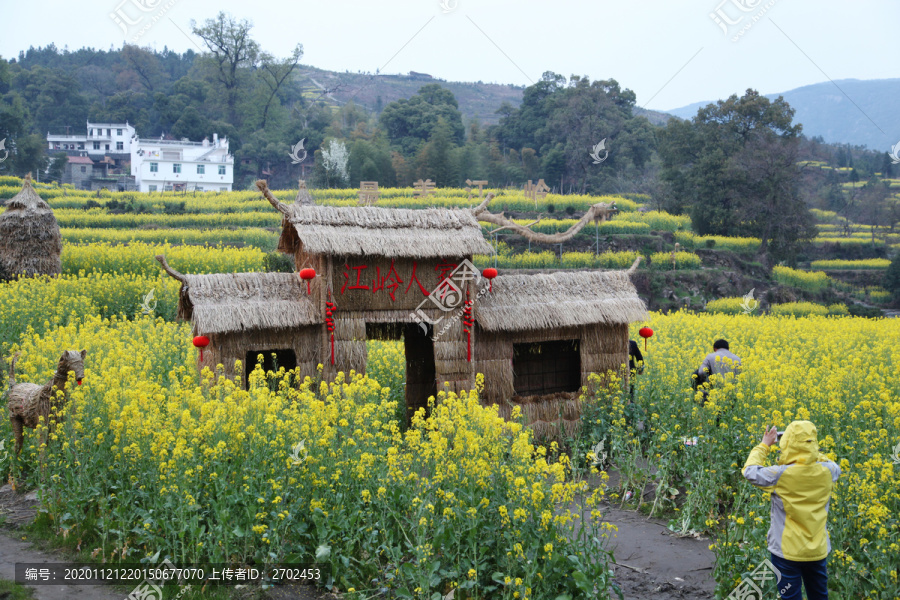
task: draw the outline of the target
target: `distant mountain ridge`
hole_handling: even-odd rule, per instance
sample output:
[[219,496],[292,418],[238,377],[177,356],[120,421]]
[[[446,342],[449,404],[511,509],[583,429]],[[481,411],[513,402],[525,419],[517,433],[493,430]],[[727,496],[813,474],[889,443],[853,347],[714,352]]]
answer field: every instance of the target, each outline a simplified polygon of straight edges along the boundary
[[[866,146],[871,149],[887,151],[900,140],[900,78],[892,79],[866,80],[847,79],[810,85],[779,93],[766,95],[770,100],[782,96],[796,111],[794,122],[803,124],[803,133],[808,137],[820,136],[827,142]],[[686,106],[667,111],[671,115],[687,119],[695,116],[699,108],[716,101],[694,103]]]
[[[458,101],[460,111],[466,120],[476,119],[483,125],[498,125],[501,115],[496,112],[505,101],[516,107],[521,104],[525,87],[508,84],[473,82],[452,82],[433,77],[427,73],[411,72],[406,75],[397,74],[343,73],[302,65],[297,68],[297,77],[304,87],[304,97],[315,98],[327,91],[327,99],[338,105],[345,104],[350,100],[368,110],[379,112],[381,107],[399,99],[407,99],[415,95],[422,86],[431,83],[437,83],[452,92]],[[635,107],[634,114],[646,117],[653,125],[664,125],[671,117],[668,113]]]

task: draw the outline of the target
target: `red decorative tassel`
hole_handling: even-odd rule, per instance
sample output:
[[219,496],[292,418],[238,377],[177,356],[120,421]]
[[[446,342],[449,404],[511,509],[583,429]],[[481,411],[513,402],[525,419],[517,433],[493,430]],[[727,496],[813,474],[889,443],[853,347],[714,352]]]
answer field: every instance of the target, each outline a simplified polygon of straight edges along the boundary
[[471,363],[471,329],[474,325],[474,321],[472,317],[472,308],[473,302],[469,299],[469,291],[467,288],[467,299],[464,306],[463,319],[464,331],[467,337],[467,361]]
[[336,311],[335,305],[330,301],[331,297],[331,291],[329,288],[328,295],[328,300],[326,303],[326,319],[325,321],[327,330],[330,334],[331,358],[330,356],[331,365],[335,365],[334,348],[334,332],[335,328],[333,316]]

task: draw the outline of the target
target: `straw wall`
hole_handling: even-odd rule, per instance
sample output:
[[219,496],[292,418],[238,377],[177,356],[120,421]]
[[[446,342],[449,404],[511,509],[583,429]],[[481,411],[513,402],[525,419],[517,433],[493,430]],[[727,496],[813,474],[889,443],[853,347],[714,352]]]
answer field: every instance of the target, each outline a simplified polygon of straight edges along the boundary
[[244,364],[247,352],[288,349],[292,349],[296,356],[301,378],[306,376],[315,377],[317,366],[322,362],[318,343],[320,326],[306,326],[292,330],[285,329],[277,330],[258,330],[209,335],[210,343],[203,353],[203,362],[198,361],[198,368],[208,367],[214,371],[218,364],[222,364],[226,375],[232,378],[235,374],[234,367],[235,361],[241,361],[244,374],[241,384],[246,384],[246,375],[247,365]]
[[581,413],[580,392],[573,392],[521,397],[515,395],[513,364],[513,344],[547,341],[576,339],[580,341],[582,386],[587,385],[588,377],[593,373],[605,374],[610,369],[625,377],[627,370],[621,367],[628,361],[628,333],[627,324],[615,325],[595,325],[540,331],[516,332],[487,332],[478,328],[478,343],[475,349],[475,371],[485,375],[485,388],[482,401],[486,405],[498,403],[501,417],[508,418],[514,405],[520,405],[525,422],[532,425],[536,435],[558,437],[561,426],[569,435],[577,430]]

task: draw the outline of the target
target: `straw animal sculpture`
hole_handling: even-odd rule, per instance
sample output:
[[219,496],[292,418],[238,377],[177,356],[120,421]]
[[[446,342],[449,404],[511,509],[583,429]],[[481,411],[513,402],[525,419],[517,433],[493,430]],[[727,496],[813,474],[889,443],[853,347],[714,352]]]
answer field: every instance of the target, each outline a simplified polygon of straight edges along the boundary
[[[53,378],[43,386],[32,383],[15,383],[15,366],[18,354],[14,355],[11,362],[9,377],[9,393],[8,408],[16,446],[16,454],[20,454],[23,444],[23,427],[35,429],[42,417],[49,430],[56,421],[63,420],[58,415],[59,410],[66,404],[65,387],[69,372],[74,372],[76,381],[80,384],[84,376],[84,361],[86,350],[79,352],[71,350],[63,352],[60,358],[56,372]],[[59,397],[58,391],[63,391],[63,396]]]
[[486,208],[495,195],[490,192],[481,203],[471,210],[479,221],[491,223],[497,225],[502,229],[509,229],[533,242],[556,244],[562,243],[571,239],[576,235],[591,221],[604,222],[618,212],[615,203],[599,203],[592,205],[581,219],[564,232],[548,234],[533,231],[527,227],[516,223],[506,218],[502,213],[498,214],[490,213]]

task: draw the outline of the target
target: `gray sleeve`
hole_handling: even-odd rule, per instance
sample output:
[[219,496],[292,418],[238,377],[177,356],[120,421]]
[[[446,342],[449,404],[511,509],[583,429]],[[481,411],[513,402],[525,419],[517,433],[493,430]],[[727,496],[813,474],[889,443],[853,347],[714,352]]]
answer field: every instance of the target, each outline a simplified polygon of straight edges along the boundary
[[839,465],[832,461],[828,460],[829,461],[823,461],[821,464],[825,467],[831,472],[832,476],[832,481],[835,482],[837,481],[841,474],[841,470]]
[[699,369],[701,373],[705,372],[710,375],[713,374],[712,364],[710,364],[710,357],[706,356],[702,362]]
[[745,468],[743,473],[745,478],[754,485],[761,487],[770,487],[775,485],[787,467],[787,465],[782,465],[765,467],[760,465],[750,465]]

